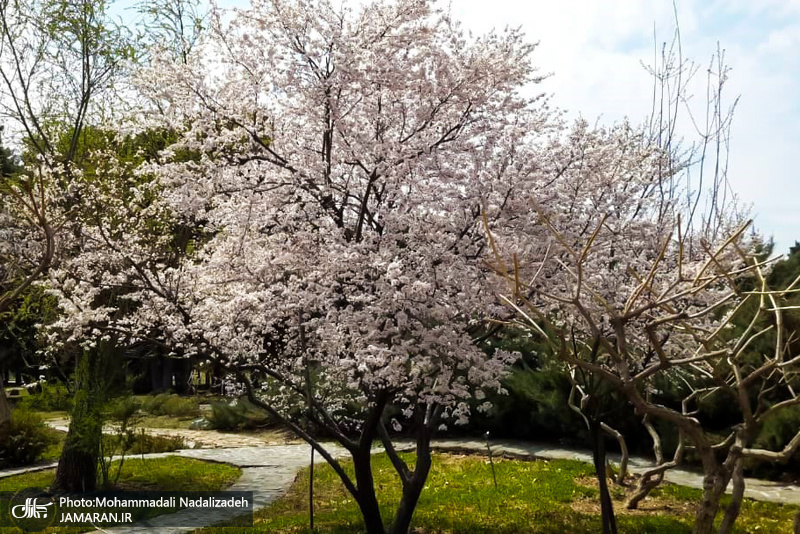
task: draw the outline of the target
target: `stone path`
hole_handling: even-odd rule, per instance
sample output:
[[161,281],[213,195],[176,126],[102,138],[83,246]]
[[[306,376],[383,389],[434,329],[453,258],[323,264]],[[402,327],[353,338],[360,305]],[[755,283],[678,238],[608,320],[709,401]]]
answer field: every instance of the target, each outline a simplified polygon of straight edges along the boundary
[[[151,435],[169,437],[181,437],[188,448],[223,448],[246,447],[262,447],[268,445],[281,445],[291,443],[301,443],[297,439],[285,436],[282,432],[243,433],[225,432],[213,430],[201,430],[158,428],[145,428],[146,432]],[[69,420],[51,420],[46,422],[50,427],[63,432],[67,432],[69,427]],[[104,431],[110,433],[114,431],[113,427],[107,426]]]
[[57,462],[49,462],[30,466],[15,468],[7,469],[0,471],[0,478],[2,478],[33,472],[49,469],[57,467]]
[[[236,465],[242,469],[242,475],[229,490],[253,491],[253,507],[254,511],[267,506],[286,492],[293,482],[299,470],[307,466],[310,459],[310,448],[306,445],[273,445],[272,446],[183,450],[176,453],[181,456]],[[234,512],[223,509],[202,512],[202,516],[198,517],[198,510],[188,509],[173,514],[160,516],[128,526],[99,529],[91,534],[134,534],[150,532],[157,532],[161,534],[181,534],[193,531],[201,525],[212,525],[234,518]],[[339,447],[331,446],[327,448],[336,456],[341,456],[345,451]],[[320,458],[318,454],[315,458],[315,464]]]
[[[254,491],[254,510],[267,506],[285,492],[294,480],[298,471],[309,464],[310,447],[305,444],[287,444],[269,445],[262,442],[256,446],[238,446],[238,436],[231,434],[215,433],[220,435],[206,441],[220,444],[225,437],[233,447],[191,449],[145,456],[154,457],[175,454],[186,457],[231,464],[242,468],[242,477],[229,489]],[[184,522],[184,526],[165,527],[164,515],[132,526],[98,530],[93,534],[130,534],[156,531],[165,534],[178,534],[192,531],[201,523],[209,525],[230,519],[223,510],[212,511],[198,519],[196,510],[186,510],[174,514],[169,523]],[[492,455],[513,458],[538,459],[571,459],[592,463],[591,455],[588,451],[551,445],[516,441],[492,440]],[[800,487],[761,480],[747,478],[745,496],[758,500],[800,505]],[[482,440],[458,439],[443,439],[434,442],[433,448],[440,451],[475,454],[486,454],[486,442]],[[702,488],[702,479],[698,473],[683,469],[674,469],[667,472],[666,480],[673,483],[698,488]],[[651,462],[638,456],[629,459],[630,472],[639,473],[652,466]],[[52,467],[56,464],[46,465],[0,472],[0,477]],[[329,444],[328,448],[335,457],[346,456],[346,450]],[[397,444],[398,449],[413,448],[410,442]],[[207,434],[214,431],[192,431]],[[612,455],[611,459],[618,462],[619,458]],[[320,455],[316,455],[316,461],[322,461]]]

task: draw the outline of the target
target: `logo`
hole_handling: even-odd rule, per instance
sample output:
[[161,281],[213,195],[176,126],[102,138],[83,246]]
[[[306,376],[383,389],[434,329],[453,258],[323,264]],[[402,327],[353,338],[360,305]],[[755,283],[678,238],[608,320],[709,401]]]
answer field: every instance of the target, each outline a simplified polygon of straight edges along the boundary
[[56,516],[56,505],[54,500],[48,493],[43,490],[33,489],[26,489],[20,491],[11,498],[9,505],[9,509],[12,522],[18,527],[24,531],[32,532],[42,530],[50,526]]
[[45,504],[38,504],[38,498],[26,498],[25,503],[11,507],[12,516],[16,519],[37,519],[46,518],[48,515],[48,507],[54,505],[53,501]]

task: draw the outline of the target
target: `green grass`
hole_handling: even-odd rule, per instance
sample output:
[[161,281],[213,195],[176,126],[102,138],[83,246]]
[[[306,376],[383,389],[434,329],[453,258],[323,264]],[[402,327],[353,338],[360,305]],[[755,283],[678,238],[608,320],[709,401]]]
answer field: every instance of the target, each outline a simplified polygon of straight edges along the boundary
[[[132,458],[125,459],[118,483],[118,489],[127,490],[196,491],[213,491],[225,488],[234,482],[241,474],[240,469],[224,464],[208,462],[175,456],[148,459]],[[14,492],[27,488],[48,488],[55,477],[55,469],[41,471],[8,477],[0,478],[0,492]],[[119,462],[115,461],[111,469],[112,474],[116,473]]]
[[151,459],[129,459],[125,461],[118,486],[124,490],[198,491],[214,491],[222,489],[233,483],[241,474],[241,469],[228,465],[172,456],[163,458]]
[[34,472],[8,477],[0,478],[0,492],[15,492],[27,488],[42,488],[47,487],[52,483],[56,470],[50,469],[48,470]]
[[[602,531],[597,503],[597,490],[590,485],[594,474],[590,465],[573,461],[495,461],[499,489],[494,488],[490,466],[484,457],[437,455],[412,523],[417,532],[427,534],[473,534],[557,533],[592,534]],[[686,534],[691,532],[693,506],[685,501],[695,501],[699,495],[695,490],[667,486],[647,505],[651,511],[623,514],[622,495],[616,495],[617,522],[621,533]],[[293,534],[308,532],[308,470],[301,472],[288,494],[269,507],[255,513],[255,527],[218,527],[199,530],[198,534],[240,534],[254,532]],[[315,473],[315,525],[319,534],[353,534],[364,531],[357,505],[329,466],[319,466]],[[791,522],[797,507],[749,501],[744,504],[738,532],[791,532]],[[374,457],[374,475],[383,517],[389,521],[400,496],[400,486],[392,466],[383,454]],[[406,455],[406,461],[413,461],[413,457]]]
[[199,408],[199,398],[195,397],[181,396],[174,394],[160,393],[162,394],[134,396],[135,400],[141,403],[141,412],[156,416],[169,416],[181,419],[198,417],[200,413]]
[[[125,460],[116,489],[132,491],[143,490],[176,491],[214,491],[226,488],[238,479],[241,474],[240,469],[228,465],[172,456],[170,457],[142,460],[133,458]],[[47,488],[52,482],[55,475],[54,469],[9,477],[0,478],[0,492],[14,492],[28,488]],[[94,530],[86,527],[50,527],[43,532],[47,533],[74,534]],[[0,527],[0,534],[18,534],[22,532],[18,529],[9,527]],[[116,472],[117,461],[111,472]]]
[[39,459],[40,462],[51,462],[59,459],[66,438],[66,434],[67,433],[50,428],[48,428],[44,431],[51,436],[52,442],[44,451]]
[[[741,511],[736,523],[740,532],[792,532],[792,520],[798,512],[798,507],[748,499],[744,499]],[[670,484],[666,484],[657,488],[650,494],[654,497],[662,497],[672,501],[681,502],[691,502],[695,503],[699,501],[703,492],[699,489]],[[730,495],[724,495],[720,506],[725,507],[730,503]]]

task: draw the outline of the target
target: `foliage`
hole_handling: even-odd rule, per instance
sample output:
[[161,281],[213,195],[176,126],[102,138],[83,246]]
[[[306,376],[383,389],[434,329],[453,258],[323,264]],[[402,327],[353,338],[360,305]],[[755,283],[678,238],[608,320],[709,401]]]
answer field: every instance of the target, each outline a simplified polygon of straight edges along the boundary
[[507,394],[486,396],[493,406],[486,414],[477,413],[465,430],[477,434],[489,431],[492,436],[532,440],[556,440],[564,438],[576,438],[585,431],[585,424],[568,409],[567,401],[570,385],[563,372],[547,370],[520,369],[514,368],[502,382]]
[[135,434],[132,444],[127,451],[131,455],[172,452],[187,448],[184,438],[180,436],[166,436],[152,435],[141,431]]
[[10,432],[7,442],[0,444],[0,465],[7,466],[20,466],[29,465],[38,461],[44,452],[55,441],[52,434],[40,416],[22,407],[18,407],[12,413]]
[[63,383],[59,382],[52,382],[48,381],[41,384],[42,388],[42,392],[27,396],[20,402],[20,406],[26,407],[30,410],[35,411],[47,412],[62,411],[68,412],[72,410],[73,404],[73,395]]
[[148,49],[155,51],[165,51],[172,55],[175,61],[186,63],[193,48],[197,42],[203,30],[205,14],[202,12],[200,0],[143,0],[138,5],[138,10],[144,17],[144,24],[145,30],[139,37],[152,41]]
[[766,419],[761,432],[755,442],[757,446],[773,450],[780,450],[794,437],[800,427],[800,407],[794,406],[776,413]]
[[[776,413],[766,419],[760,432],[753,445],[767,450],[779,451],[785,448],[797,433],[800,426],[800,407],[794,406]],[[779,464],[766,461],[749,461],[745,467],[751,476],[781,480],[789,482],[796,482],[800,469],[800,452],[796,451],[787,461]]]
[[[11,303],[5,313],[0,313],[0,342],[4,347],[6,355],[4,360],[7,367],[15,367],[31,371],[31,367],[37,368],[41,362],[36,353],[42,343],[38,335],[41,325],[51,321],[56,317],[56,300],[51,296],[47,295],[45,289],[39,286],[30,286]],[[6,258],[0,258],[0,262],[4,263],[0,270],[7,268],[14,270],[10,264],[5,264]],[[39,370],[31,372],[37,380]]]
[[160,393],[155,395],[144,397],[141,403],[141,410],[152,415],[160,416],[164,415],[182,418],[187,418],[199,416],[199,404],[197,399],[193,397],[182,397],[175,394]]
[[[112,424],[113,432],[109,435],[104,434],[100,442],[100,449],[98,459],[102,488],[109,488],[115,484],[121,473],[125,460],[125,455],[135,444],[137,436],[137,426],[141,419],[139,412],[141,405],[133,396],[124,396],[110,400],[105,409],[104,420]],[[112,460],[115,455],[121,455],[117,464],[118,468],[113,479],[110,469],[112,464]]]
[[212,413],[208,416],[208,420],[212,428],[219,430],[227,430],[250,429],[263,426],[270,423],[270,418],[261,410],[245,399],[236,399],[230,402],[220,401],[212,401],[211,404]]

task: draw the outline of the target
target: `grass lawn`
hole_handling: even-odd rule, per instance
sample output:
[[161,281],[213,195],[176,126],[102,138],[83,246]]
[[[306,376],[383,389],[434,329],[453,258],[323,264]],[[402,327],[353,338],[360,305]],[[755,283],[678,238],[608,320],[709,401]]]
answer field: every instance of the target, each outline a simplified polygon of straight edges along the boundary
[[[182,491],[213,491],[225,488],[237,480],[241,473],[240,469],[224,464],[208,462],[175,456],[146,459],[136,458],[125,458],[116,489],[133,491],[138,490]],[[41,471],[8,477],[0,478],[0,492],[13,492],[32,487],[44,488],[51,484],[55,475],[55,469]],[[111,470],[112,474],[117,472],[118,461],[114,461]]]
[[[436,454],[432,470],[412,523],[419,534],[598,533],[601,529],[596,484],[591,466],[575,461],[533,461],[495,460],[498,487],[495,491],[489,461],[483,457]],[[700,490],[666,485],[640,505],[643,510],[632,512],[623,509],[624,490],[615,491],[617,517],[620,533],[690,533],[695,504]],[[232,526],[201,529],[196,534],[236,534],[254,532],[283,533],[308,533],[308,471],[303,471],[287,495],[269,507],[256,513],[254,528]],[[352,534],[363,531],[358,508],[333,471],[326,464],[315,471],[315,522],[319,534]],[[737,532],[791,532],[796,507],[747,500],[744,504]],[[400,487],[393,468],[385,455],[374,456],[374,475],[384,518],[390,518],[400,496]]]
[[[214,491],[223,489],[229,486],[239,478],[241,470],[232,466],[179,457],[172,456],[163,458],[145,459],[130,458],[125,460],[116,489],[129,491],[146,490],[175,491]],[[0,492],[14,492],[28,488],[46,488],[51,484],[55,475],[53,469],[10,477],[0,478]],[[43,532],[48,533],[76,534],[94,529],[83,527],[50,527]],[[9,527],[5,528],[0,527],[0,534],[22,533],[19,529]],[[115,473],[117,461],[110,472]]]

